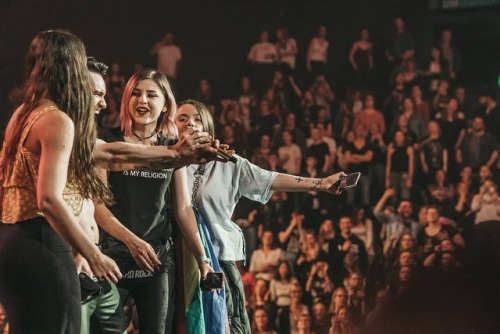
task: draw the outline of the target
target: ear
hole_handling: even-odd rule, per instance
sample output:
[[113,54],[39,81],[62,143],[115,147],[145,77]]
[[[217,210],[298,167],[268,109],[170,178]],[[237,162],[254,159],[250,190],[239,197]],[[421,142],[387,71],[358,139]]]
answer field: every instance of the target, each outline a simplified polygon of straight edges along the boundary
[[161,112],[167,112],[168,107],[166,105],[162,108]]

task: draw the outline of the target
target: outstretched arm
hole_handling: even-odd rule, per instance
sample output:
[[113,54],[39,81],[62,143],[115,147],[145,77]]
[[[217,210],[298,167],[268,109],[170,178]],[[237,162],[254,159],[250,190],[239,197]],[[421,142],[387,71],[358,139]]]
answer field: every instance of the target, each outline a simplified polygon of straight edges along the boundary
[[271,187],[272,191],[304,192],[309,191],[323,191],[328,192],[334,194],[338,194],[338,189],[339,181],[341,176],[346,175],[343,171],[324,178],[310,178],[298,176],[287,174],[279,173],[275,179]]

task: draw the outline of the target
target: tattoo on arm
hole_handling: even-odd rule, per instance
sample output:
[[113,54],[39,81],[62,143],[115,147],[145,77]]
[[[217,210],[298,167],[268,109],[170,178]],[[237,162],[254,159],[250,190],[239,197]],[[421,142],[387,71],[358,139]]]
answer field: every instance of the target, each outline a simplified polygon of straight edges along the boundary
[[295,177],[296,182],[299,183],[303,181],[303,179],[302,178],[297,176],[298,177]]
[[314,190],[318,190],[319,192],[321,184],[323,179],[318,179],[320,180],[315,180],[313,181],[313,185],[311,189]]

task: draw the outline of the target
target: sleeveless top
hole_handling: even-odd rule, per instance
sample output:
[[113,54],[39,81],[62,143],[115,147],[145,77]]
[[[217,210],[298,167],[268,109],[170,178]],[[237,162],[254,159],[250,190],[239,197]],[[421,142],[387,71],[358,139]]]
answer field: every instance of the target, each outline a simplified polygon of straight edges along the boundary
[[409,157],[406,151],[408,146],[404,146],[400,147],[396,146],[393,154],[391,158],[391,171],[397,173],[403,173],[408,172],[408,165]]
[[[0,153],[0,165],[8,164],[10,168],[6,168],[5,173],[0,173],[0,199],[1,203],[0,210],[0,222],[7,224],[12,224],[37,217],[43,216],[37,205],[37,198],[36,189],[40,156],[28,150],[24,145],[26,139],[34,123],[43,115],[49,111],[58,110],[57,106],[48,106],[35,113],[28,120],[22,131],[15,156],[13,161],[7,162],[4,148]],[[80,194],[76,191],[74,186],[67,185],[63,195],[65,201],[71,208],[76,217],[81,213],[83,203],[83,199]]]

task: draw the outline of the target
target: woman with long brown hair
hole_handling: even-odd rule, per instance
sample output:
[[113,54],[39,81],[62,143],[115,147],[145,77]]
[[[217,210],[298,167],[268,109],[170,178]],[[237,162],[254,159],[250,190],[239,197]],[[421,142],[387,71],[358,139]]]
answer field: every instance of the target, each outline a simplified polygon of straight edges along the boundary
[[122,277],[115,263],[107,257],[86,237],[77,220],[82,208],[83,199],[90,198],[97,203],[109,203],[111,196],[106,186],[97,175],[97,169],[92,158],[96,137],[89,73],[87,68],[85,47],[80,39],[67,31],[50,30],[39,33],[32,42],[27,57],[27,77],[24,89],[24,102],[14,113],[7,127],[4,145],[0,157],[0,215],[0,299],[6,310],[12,331],[23,333],[75,333],[80,331],[80,296],[78,278],[72,255],[72,247],[86,258],[94,274],[102,279],[115,282]]

